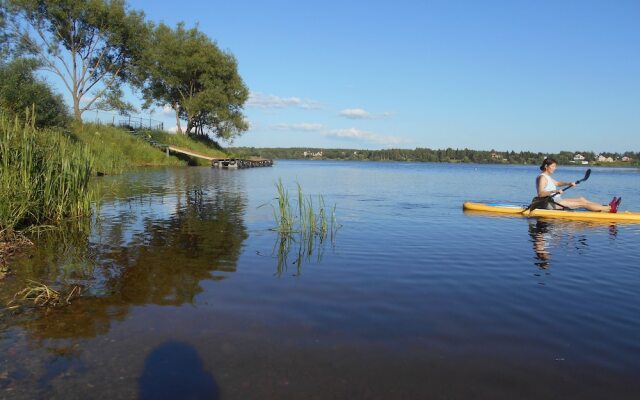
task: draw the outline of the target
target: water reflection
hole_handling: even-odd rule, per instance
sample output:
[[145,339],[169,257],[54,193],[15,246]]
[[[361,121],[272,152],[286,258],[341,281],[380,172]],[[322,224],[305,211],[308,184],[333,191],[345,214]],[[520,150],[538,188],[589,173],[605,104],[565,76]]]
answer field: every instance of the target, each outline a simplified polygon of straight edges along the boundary
[[293,276],[299,276],[302,272],[303,264],[313,262],[320,263],[328,243],[334,248],[336,231],[332,231],[329,239],[326,235],[300,234],[295,235],[289,234],[279,234],[275,243],[273,252],[276,254],[277,263],[276,264],[276,275],[281,276],[288,271],[290,265],[294,265],[296,270]]
[[[587,250],[588,247],[586,230],[596,230],[603,229],[604,225],[601,223],[593,223],[577,221],[564,221],[554,222],[548,219],[530,219],[528,225],[528,229],[536,259],[534,263],[539,269],[548,269],[551,265],[551,261],[552,255],[550,249],[552,247],[560,247],[571,248],[579,253]],[[611,223],[607,228],[611,238],[615,238],[618,234],[618,230],[615,223]]]
[[224,279],[229,272],[235,271],[242,244],[247,237],[243,217],[246,204],[245,193],[240,190],[231,191],[208,174],[195,174],[172,180],[177,187],[172,193],[151,193],[121,200],[103,202],[92,229],[74,229],[45,233],[38,238],[36,246],[28,256],[16,261],[14,268],[16,274],[10,285],[2,289],[1,300],[6,304],[23,283],[29,279],[50,283],[81,284],[85,289],[83,296],[70,307],[53,310],[27,310],[19,316],[13,315],[4,319],[9,325],[18,324],[25,328],[31,340],[42,341],[48,339],[72,339],[58,342],[56,351],[73,346],[73,339],[91,337],[109,332],[112,321],[124,319],[132,305],[154,304],[175,306],[194,302],[194,297],[203,290],[201,281]]

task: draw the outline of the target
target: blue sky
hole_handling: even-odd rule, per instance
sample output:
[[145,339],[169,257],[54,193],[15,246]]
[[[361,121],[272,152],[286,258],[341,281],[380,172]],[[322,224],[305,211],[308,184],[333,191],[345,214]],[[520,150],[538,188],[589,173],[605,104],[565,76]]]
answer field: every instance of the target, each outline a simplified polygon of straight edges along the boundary
[[[276,147],[384,148],[395,147],[461,148],[553,152],[564,150],[613,151],[640,150],[640,0],[598,1],[517,1],[374,1],[237,1],[230,2],[137,0],[128,2],[131,8],[145,11],[148,19],[173,26],[180,21],[197,26],[222,48],[231,51],[238,60],[240,73],[252,93],[244,111],[252,128],[232,144],[239,146]],[[173,115],[157,110],[152,116],[174,126]]]

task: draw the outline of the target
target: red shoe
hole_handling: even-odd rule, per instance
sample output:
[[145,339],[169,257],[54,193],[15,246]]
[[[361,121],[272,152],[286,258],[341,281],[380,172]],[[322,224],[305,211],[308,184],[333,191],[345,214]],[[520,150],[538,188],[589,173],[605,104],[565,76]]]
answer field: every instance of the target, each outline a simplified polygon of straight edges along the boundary
[[610,208],[610,213],[617,213],[617,209],[619,204],[619,200],[618,198],[614,196],[612,200],[609,204]]

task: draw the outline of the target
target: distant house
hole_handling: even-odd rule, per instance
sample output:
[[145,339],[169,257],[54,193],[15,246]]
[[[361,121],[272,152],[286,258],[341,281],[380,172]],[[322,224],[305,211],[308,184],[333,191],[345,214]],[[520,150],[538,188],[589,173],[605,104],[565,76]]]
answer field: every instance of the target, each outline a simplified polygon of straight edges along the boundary
[[629,162],[633,160],[632,158],[627,156],[624,156],[620,159],[624,162]]
[[303,154],[304,157],[322,157],[323,153],[322,151],[314,152],[308,151],[304,151]]
[[574,155],[573,160],[574,163],[577,163],[585,165],[589,163],[588,162],[584,156],[578,153]]
[[607,157],[603,155],[598,155],[596,159],[599,162],[612,162],[614,161],[612,157]]

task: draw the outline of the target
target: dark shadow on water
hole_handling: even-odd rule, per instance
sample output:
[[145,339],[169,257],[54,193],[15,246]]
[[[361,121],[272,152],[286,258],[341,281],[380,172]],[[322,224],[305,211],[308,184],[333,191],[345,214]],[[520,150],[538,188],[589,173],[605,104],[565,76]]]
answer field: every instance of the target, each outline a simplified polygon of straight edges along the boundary
[[167,341],[155,348],[146,358],[143,372],[139,380],[139,399],[144,400],[177,399],[204,399],[211,400],[219,399],[219,388],[213,376],[206,370],[198,353],[192,346],[184,342],[172,341]]

